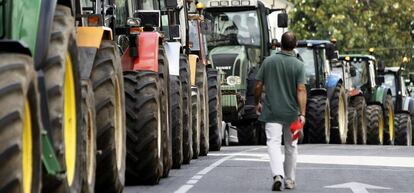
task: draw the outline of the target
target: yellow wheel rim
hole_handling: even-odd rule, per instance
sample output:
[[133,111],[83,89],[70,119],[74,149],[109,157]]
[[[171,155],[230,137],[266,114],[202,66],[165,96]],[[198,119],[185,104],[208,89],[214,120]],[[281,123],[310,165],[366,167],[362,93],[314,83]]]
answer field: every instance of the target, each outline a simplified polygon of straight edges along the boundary
[[382,112],[379,116],[379,140],[380,144],[383,144],[384,126],[384,122]]
[[76,105],[75,90],[75,86],[73,74],[72,62],[69,53],[66,56],[66,68],[64,88],[64,129],[65,151],[65,155],[67,178],[68,184],[72,185],[75,173],[76,155],[76,143],[77,145],[76,138],[77,134],[76,127]]
[[115,79],[115,111],[114,115],[115,123],[115,140],[116,148],[115,153],[116,151],[117,164],[118,170],[120,170],[122,165],[122,158],[123,152],[122,154],[123,144],[123,130],[122,111],[121,90],[119,87],[119,81],[117,77]]
[[29,103],[26,99],[24,106],[24,117],[22,141],[22,150],[23,180],[23,192],[26,193],[31,193],[32,175],[32,170],[33,170],[32,166],[33,162],[32,153],[33,150],[32,145],[32,129],[31,116]]
[[392,108],[389,108],[388,115],[388,119],[389,133],[390,139],[388,139],[392,142],[394,138],[394,129],[393,125],[394,127],[393,122],[394,118],[393,117],[393,113],[391,109]]

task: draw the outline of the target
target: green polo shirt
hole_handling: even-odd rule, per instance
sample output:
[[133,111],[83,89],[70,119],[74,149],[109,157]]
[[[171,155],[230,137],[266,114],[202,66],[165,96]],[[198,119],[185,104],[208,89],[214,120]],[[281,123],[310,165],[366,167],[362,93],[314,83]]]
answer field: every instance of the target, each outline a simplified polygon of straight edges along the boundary
[[265,89],[265,97],[262,106],[262,113],[258,120],[265,122],[275,122],[285,124],[289,124],[296,120],[300,113],[297,101],[297,84],[306,84],[306,78],[304,64],[296,56],[293,52],[281,51],[268,57],[264,60],[256,76],[256,80],[259,80],[263,82]]

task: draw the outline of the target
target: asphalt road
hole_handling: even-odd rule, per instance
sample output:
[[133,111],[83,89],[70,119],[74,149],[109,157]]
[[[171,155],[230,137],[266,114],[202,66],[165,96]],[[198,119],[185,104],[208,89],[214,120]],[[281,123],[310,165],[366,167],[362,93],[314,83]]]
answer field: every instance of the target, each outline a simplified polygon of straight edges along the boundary
[[[297,187],[293,190],[284,190],[284,192],[295,193],[402,193],[414,193],[414,147],[390,146],[333,145],[300,145],[297,170]],[[179,170],[172,170],[169,177],[161,180],[160,184],[155,186],[140,186],[126,187],[124,193],[248,193],[266,193],[271,192],[272,178],[265,146],[232,146],[222,148],[221,152],[210,152],[208,156],[193,160],[190,165],[185,165]]]

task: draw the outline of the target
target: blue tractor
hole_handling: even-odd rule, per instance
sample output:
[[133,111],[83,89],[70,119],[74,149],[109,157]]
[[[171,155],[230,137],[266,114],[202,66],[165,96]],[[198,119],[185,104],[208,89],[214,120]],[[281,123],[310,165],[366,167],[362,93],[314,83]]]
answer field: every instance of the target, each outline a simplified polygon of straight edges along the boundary
[[308,93],[306,120],[304,131],[304,142],[315,143],[346,143],[347,137],[347,97],[341,76],[331,72],[332,65],[338,63],[338,55],[334,44],[327,40],[303,40],[298,42],[296,50],[299,58],[304,62],[306,70],[307,81],[306,85]]

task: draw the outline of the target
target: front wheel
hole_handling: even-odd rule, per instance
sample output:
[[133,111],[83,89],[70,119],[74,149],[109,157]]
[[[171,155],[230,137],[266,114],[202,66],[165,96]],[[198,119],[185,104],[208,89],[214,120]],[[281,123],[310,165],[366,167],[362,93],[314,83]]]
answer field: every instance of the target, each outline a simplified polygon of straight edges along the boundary
[[392,96],[388,94],[387,96],[386,94],[386,98],[384,106],[384,113],[383,111],[384,117],[384,124],[385,128],[384,133],[384,144],[389,145],[394,145],[395,136],[394,123],[394,105],[392,100]]
[[395,140],[395,145],[404,145],[411,146],[412,142],[412,131],[411,118],[409,114],[402,113],[400,114],[396,114],[395,117],[395,135],[396,133]]
[[369,105],[366,110],[367,118],[367,143],[369,144],[382,145],[384,141],[384,121],[383,114],[381,106],[377,105]]
[[306,122],[305,127],[305,135],[309,135],[307,137],[309,143],[329,143],[330,139],[330,109],[329,100],[327,100],[326,96],[318,95],[309,97],[307,104]]

